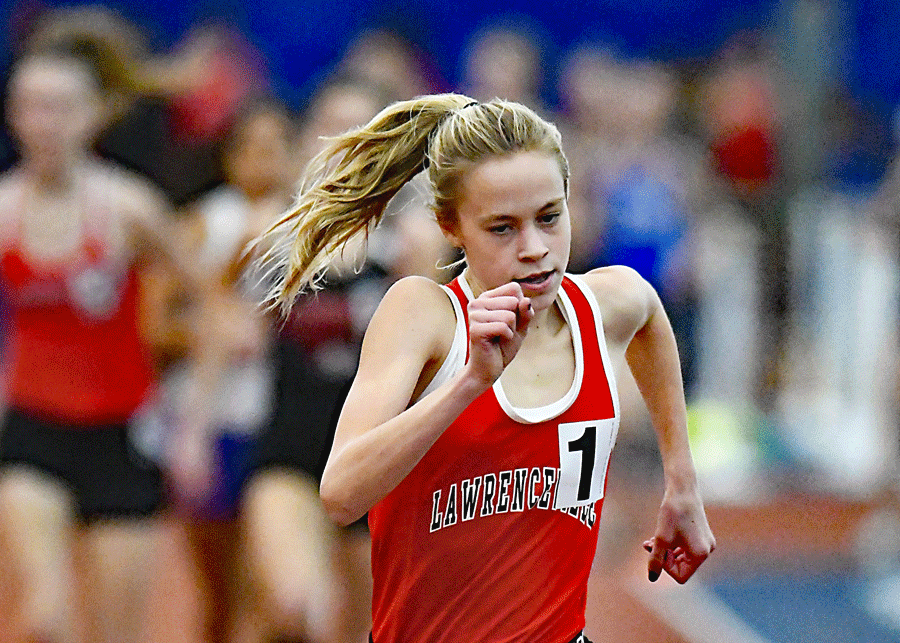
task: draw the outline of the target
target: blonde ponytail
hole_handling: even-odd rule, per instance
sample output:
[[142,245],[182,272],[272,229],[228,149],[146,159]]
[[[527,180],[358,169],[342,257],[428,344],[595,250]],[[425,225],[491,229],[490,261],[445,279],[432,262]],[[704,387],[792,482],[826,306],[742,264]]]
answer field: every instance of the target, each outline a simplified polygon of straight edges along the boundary
[[255,247],[265,249],[259,262],[267,273],[275,276],[275,282],[268,294],[268,305],[286,311],[300,292],[317,288],[322,273],[351,240],[371,230],[380,222],[390,199],[425,166],[430,138],[447,115],[471,103],[471,98],[456,94],[439,94],[394,103],[383,110],[366,125],[333,138],[324,150],[310,161],[293,207],[255,242]]
[[293,208],[256,242],[256,249],[265,249],[257,263],[266,274],[274,276],[267,303],[286,312],[299,292],[316,288],[325,269],[356,238],[371,231],[382,219],[387,204],[406,182],[427,166],[428,183],[433,195],[433,209],[439,224],[448,231],[457,223],[457,208],[464,174],[483,159],[523,151],[541,151],[556,159],[567,191],[569,170],[558,129],[529,108],[518,103],[496,99],[481,104],[460,94],[439,94],[396,103],[384,109],[366,125],[329,140],[328,147],[311,161]]

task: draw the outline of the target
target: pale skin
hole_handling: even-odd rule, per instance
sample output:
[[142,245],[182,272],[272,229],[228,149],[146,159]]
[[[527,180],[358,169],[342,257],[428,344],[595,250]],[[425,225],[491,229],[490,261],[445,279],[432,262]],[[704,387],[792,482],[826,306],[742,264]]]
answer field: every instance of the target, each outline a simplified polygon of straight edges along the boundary
[[[520,152],[487,159],[473,166],[462,179],[456,219],[443,230],[449,240],[466,251],[468,280],[477,298],[468,304],[470,357],[464,368],[427,396],[411,404],[431,381],[449,351],[456,321],[450,300],[438,285],[424,278],[407,278],[394,284],[371,321],[363,344],[359,370],[340,417],[333,447],[321,483],[322,500],[333,519],[345,525],[359,518],[400,483],[459,414],[498,379],[515,405],[534,408],[559,399],[571,385],[575,367],[571,334],[555,302],[569,254],[571,232],[563,178],[555,158],[540,152]],[[648,576],[655,581],[663,570],[681,584],[689,579],[716,546],[699,495],[687,437],[685,403],[676,345],[668,319],[653,288],[630,268],[610,267],[592,271],[583,277],[598,300],[614,371],[627,362],[643,395],[658,436],[665,477],[665,490],[654,535],[644,543],[649,552]]]

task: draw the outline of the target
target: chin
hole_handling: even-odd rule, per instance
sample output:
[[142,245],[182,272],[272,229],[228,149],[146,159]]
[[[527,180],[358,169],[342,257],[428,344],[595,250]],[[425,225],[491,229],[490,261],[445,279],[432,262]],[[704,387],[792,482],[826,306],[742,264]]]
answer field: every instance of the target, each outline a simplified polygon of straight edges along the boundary
[[529,298],[535,310],[542,310],[552,307],[556,301],[559,290],[559,286],[556,287],[537,294],[532,295],[525,293]]

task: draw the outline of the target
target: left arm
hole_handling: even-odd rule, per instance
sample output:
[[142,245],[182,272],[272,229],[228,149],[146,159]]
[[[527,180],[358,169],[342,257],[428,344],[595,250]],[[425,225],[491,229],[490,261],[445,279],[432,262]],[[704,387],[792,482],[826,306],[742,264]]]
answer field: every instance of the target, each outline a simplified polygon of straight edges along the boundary
[[626,351],[628,364],[645,401],[657,436],[664,470],[665,492],[658,516],[655,536],[644,544],[650,552],[648,575],[651,581],[655,581],[663,569],[679,583],[685,583],[715,548],[715,540],[708,523],[698,489],[696,475],[688,440],[685,401],[678,354],[674,336],[667,316],[657,295],[649,286],[648,318],[635,334]]
[[602,269],[591,274],[592,282],[600,284],[598,299],[612,303],[611,309],[604,317],[604,322],[610,321],[607,333],[613,343],[624,347],[626,359],[647,407],[657,436],[664,472],[665,489],[654,536],[643,544],[650,553],[648,576],[654,582],[663,570],[680,583],[686,582],[715,548],[715,540],[708,523],[699,491],[688,439],[686,406],[677,347],[671,325],[655,290],[634,271],[620,267]]

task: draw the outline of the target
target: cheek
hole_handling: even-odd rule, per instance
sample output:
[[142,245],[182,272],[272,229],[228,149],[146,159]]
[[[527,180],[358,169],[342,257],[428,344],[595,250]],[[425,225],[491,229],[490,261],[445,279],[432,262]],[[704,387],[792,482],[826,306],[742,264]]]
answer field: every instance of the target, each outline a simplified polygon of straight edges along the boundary
[[561,236],[556,247],[557,247],[557,253],[559,256],[567,261],[569,257],[571,248],[571,236],[568,232],[565,235]]
[[567,218],[560,226],[553,238],[552,243],[557,255],[567,260],[570,253],[572,237],[570,220]]
[[58,139],[57,142],[64,145],[77,144],[89,137],[93,129],[93,121],[86,114],[79,112],[70,112],[59,110],[55,110],[47,114],[46,133],[50,133],[53,137]]
[[487,289],[494,288],[508,283],[515,275],[518,265],[517,254],[502,248],[488,247],[473,247],[466,253],[467,263],[471,269],[478,273],[483,284]]

